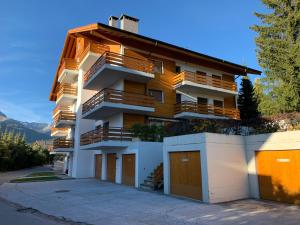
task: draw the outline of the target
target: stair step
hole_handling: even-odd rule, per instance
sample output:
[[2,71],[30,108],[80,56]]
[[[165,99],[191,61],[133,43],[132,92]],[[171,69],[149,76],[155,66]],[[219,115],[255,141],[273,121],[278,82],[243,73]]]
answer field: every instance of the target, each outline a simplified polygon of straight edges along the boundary
[[154,186],[145,184],[141,184],[140,187],[142,189],[147,190],[151,190],[151,192],[154,188]]
[[150,185],[154,183],[153,180],[144,180],[144,184],[150,184]]

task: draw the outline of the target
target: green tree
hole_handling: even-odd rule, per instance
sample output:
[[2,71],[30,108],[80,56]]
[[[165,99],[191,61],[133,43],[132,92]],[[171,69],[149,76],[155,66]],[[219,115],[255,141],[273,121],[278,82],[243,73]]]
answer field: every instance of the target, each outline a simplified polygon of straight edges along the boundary
[[[259,64],[263,69],[266,76],[262,78],[259,84],[260,94],[257,95],[259,102],[259,110],[264,114],[273,114],[300,110],[300,24],[300,0],[261,0],[270,9],[270,13],[266,14],[256,13],[255,14],[261,21],[261,25],[256,25],[251,28],[258,33],[258,37],[255,39],[257,47],[257,52]],[[275,106],[271,104],[275,102]]]
[[248,77],[246,76],[247,77],[243,77],[241,84],[241,89],[240,87],[238,98],[238,105],[240,112],[240,116],[242,120],[248,120],[252,118],[257,118],[259,115],[256,97],[255,96],[254,89],[252,83]]

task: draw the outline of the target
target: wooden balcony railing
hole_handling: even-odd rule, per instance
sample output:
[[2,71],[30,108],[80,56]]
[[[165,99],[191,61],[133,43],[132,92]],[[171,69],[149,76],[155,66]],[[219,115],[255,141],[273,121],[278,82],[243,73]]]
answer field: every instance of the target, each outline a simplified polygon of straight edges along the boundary
[[82,62],[82,61],[88,53],[89,52],[93,52],[93,53],[101,55],[102,54],[105,52],[110,50],[110,48],[109,47],[102,44],[94,43],[89,43],[87,47],[78,55],[78,61],[79,63]]
[[82,110],[83,114],[84,114],[98,106],[100,103],[104,102],[121,103],[131,105],[141,106],[148,107],[154,107],[154,98],[151,96],[141,94],[131,93],[126,92],[117,90],[109,89],[103,89],[103,90],[99,92],[83,104],[83,108]]
[[212,105],[208,105],[198,104],[194,102],[186,101],[182,101],[184,102],[178,103],[175,106],[175,112],[176,114],[184,112],[189,112],[202,114],[220,116],[227,117],[233,119],[238,119],[240,118],[240,114],[238,109],[232,108],[225,108],[219,107]]
[[84,83],[88,82],[103,65],[108,64],[125,67],[131,69],[149,73],[155,73],[155,69],[154,65],[152,61],[140,59],[124,55],[111,52],[105,52],[95,63],[86,73],[84,76]]
[[59,69],[58,74],[60,77],[61,75],[63,70],[66,69],[73,70],[77,70],[78,64],[75,59],[69,58],[66,58],[62,59],[62,62]]
[[59,121],[64,120],[71,121],[75,121],[76,119],[76,114],[72,112],[66,112],[62,111],[60,112],[53,118],[54,124],[54,125],[58,123]]
[[58,112],[63,111],[70,111],[71,110],[71,106],[63,106],[58,104],[58,106],[57,104],[52,113],[53,116],[55,116]]
[[176,85],[183,81],[188,81],[200,84],[211,86],[228,90],[232,91],[236,91],[237,90],[237,86],[235,82],[232,82],[218,79],[210,77],[211,76],[205,76],[192,72],[186,71],[184,71],[174,77],[173,84]]
[[107,128],[99,127],[96,129],[80,135],[80,145],[86,145],[103,141],[113,140],[118,141],[132,141],[132,133],[128,130],[124,128],[112,128],[114,127]]
[[74,144],[74,143],[73,139],[57,138],[59,139],[55,139],[53,142],[53,147],[54,149],[61,148],[73,148]]
[[67,134],[67,133],[69,129],[70,128],[61,127],[63,128],[57,128],[53,127],[51,128],[51,132],[52,136],[55,132],[63,132]]
[[56,93],[57,99],[64,94],[72,95],[77,96],[77,87],[73,85],[67,84],[63,83],[65,84],[59,84],[57,88],[57,95]]

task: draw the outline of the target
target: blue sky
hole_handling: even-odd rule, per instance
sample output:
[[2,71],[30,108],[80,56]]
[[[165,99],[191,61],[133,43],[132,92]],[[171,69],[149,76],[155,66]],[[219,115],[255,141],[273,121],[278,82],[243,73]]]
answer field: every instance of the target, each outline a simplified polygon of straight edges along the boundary
[[29,0],[23,1],[5,0],[0,3],[0,25],[1,29],[0,42],[0,110],[12,118],[24,121],[51,122],[51,112],[55,105],[48,98],[59,58],[67,31],[69,29],[88,24],[98,22],[107,23],[109,15],[114,15],[118,16],[123,13],[140,18],[139,30],[140,34],[164,41],[206,54],[258,69],[260,69],[256,59],[254,39],[256,34],[248,28],[252,25],[259,22],[254,15],[254,11],[263,12],[267,11],[259,0],[228,0],[224,1],[216,0],[186,1],[170,0],[166,1],[156,0],[149,1],[135,0],[112,0],[108,1],[76,0],[70,1],[55,0],[47,1]]

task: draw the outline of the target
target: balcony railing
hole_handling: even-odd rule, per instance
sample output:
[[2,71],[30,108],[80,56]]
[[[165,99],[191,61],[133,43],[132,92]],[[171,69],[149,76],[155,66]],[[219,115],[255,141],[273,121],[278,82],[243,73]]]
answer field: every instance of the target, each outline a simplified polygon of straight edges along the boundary
[[175,106],[175,114],[181,113],[184,112],[189,112],[201,114],[218,116],[227,117],[233,119],[238,119],[240,118],[240,114],[238,109],[232,108],[225,108],[219,107],[212,105],[196,104],[198,103],[188,101],[184,101],[180,103],[177,103]]
[[51,130],[51,135],[53,135],[58,132],[61,132],[67,134],[67,133],[69,129],[70,128],[63,128],[65,127],[60,128],[52,127]]
[[80,145],[86,145],[100,142],[105,141],[111,140],[116,141],[132,141],[132,133],[128,130],[124,128],[114,128],[112,127],[108,128],[98,127],[96,129],[83,134],[80,137]]
[[119,103],[130,105],[133,105],[147,107],[154,107],[154,98],[151,96],[141,94],[131,93],[126,92],[117,90],[109,89],[103,89],[103,90],[99,92],[83,104],[83,108],[82,110],[83,114],[84,114],[97,107],[100,103],[104,102]]
[[88,52],[92,52],[96,54],[103,54],[105,52],[110,50],[111,49],[107,46],[100,44],[93,43],[89,43],[87,47],[78,55],[78,61],[79,63],[82,62],[82,61],[88,53]]
[[95,63],[86,73],[84,76],[84,82],[86,83],[91,79],[100,68],[106,64],[110,64],[112,65],[124,67],[130,69],[136,70],[148,73],[155,73],[155,68],[153,62],[151,61],[140,59],[124,55],[111,52],[105,52]]
[[53,142],[53,147],[54,149],[63,148],[73,148],[74,144],[74,143],[73,139],[57,138],[59,139],[55,139]]
[[65,94],[76,96],[77,96],[77,87],[73,85],[67,84],[59,84],[57,93],[57,99],[61,96]]
[[54,125],[58,123],[58,122],[63,120],[70,121],[75,121],[76,119],[76,114],[72,112],[66,112],[62,111],[60,112],[53,118],[54,124]]
[[232,82],[218,79],[210,77],[211,76],[203,76],[203,75],[192,72],[186,71],[184,71],[174,77],[173,84],[176,85],[182,82],[183,81],[187,81],[194,82],[194,83],[206,85],[218,88],[227,89],[225,90],[235,91],[237,90],[237,86],[235,82]]
[[70,111],[71,110],[71,106],[67,106],[57,105],[54,109],[52,115],[54,116],[58,114],[56,113],[59,113],[61,111]]
[[75,59],[69,58],[66,58],[62,59],[62,62],[59,69],[58,74],[60,77],[64,69],[75,70],[77,70],[77,67],[78,65]]

